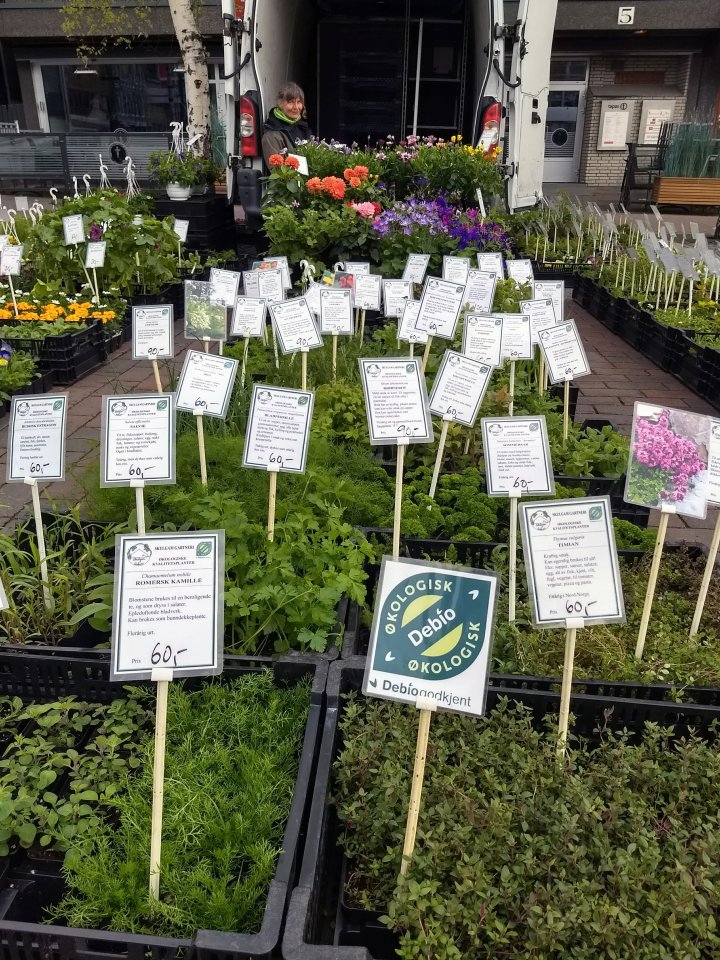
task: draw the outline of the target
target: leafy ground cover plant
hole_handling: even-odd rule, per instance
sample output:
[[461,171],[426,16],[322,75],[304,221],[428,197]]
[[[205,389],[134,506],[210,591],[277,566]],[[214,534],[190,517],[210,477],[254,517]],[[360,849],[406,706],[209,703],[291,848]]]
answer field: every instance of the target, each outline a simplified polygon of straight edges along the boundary
[[0,643],[42,643],[53,644],[73,636],[77,628],[77,614],[88,602],[99,581],[111,583],[110,563],[116,529],[110,528],[102,534],[82,526],[75,515],[70,514],[58,518],[46,531],[48,582],[51,600],[50,608],[46,607],[42,589],[42,574],[33,522],[18,526],[15,536],[0,535],[0,574],[10,606],[0,615]]
[[555,759],[556,721],[548,717],[546,730],[534,729],[528,710],[504,701],[484,720],[442,713],[433,721],[416,850],[407,878],[398,879],[417,722],[413,712],[401,705],[349,695],[341,723],[345,743],[335,764],[334,796],[341,825],[341,842],[350,862],[346,892],[353,903],[387,913],[386,922],[400,933],[399,956],[405,959],[477,960],[518,957],[534,960],[611,960],[631,956],[646,960],[669,957],[705,960],[720,950],[716,918],[720,903],[718,868],[720,841],[714,784],[720,775],[720,752],[715,731],[708,744],[693,736],[674,741],[671,730],[648,724],[640,743],[630,743],[627,735],[601,731],[597,745],[572,744],[562,764]]
[[197,928],[253,932],[260,924],[267,890],[273,875],[292,798],[302,735],[309,705],[309,687],[305,682],[290,688],[276,688],[269,671],[222,685],[214,682],[193,693],[173,683],[169,695],[161,895],[159,902],[150,900],[147,893],[152,789],[152,737],[143,742],[141,774],[127,781],[116,797],[119,821],[116,829],[107,823],[66,857],[67,894],[51,915],[74,926],[191,937]]
[[19,700],[3,700],[0,707],[6,713],[0,726],[0,736],[7,733],[9,741],[0,760],[0,856],[6,856],[14,846],[46,848],[59,854],[84,841],[99,829],[113,809],[116,795],[127,775],[138,766],[140,734],[152,716],[138,694],[107,705],[94,705],[68,698],[52,703],[23,705]]
[[37,375],[37,363],[32,357],[20,351],[13,351],[6,343],[0,343],[0,402],[7,400],[15,393],[24,387],[30,385]]

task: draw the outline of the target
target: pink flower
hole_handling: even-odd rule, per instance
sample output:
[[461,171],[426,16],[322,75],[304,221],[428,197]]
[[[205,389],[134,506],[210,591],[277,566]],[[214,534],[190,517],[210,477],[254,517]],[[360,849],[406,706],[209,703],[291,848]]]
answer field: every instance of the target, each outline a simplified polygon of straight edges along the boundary
[[372,219],[376,215],[375,204],[369,201],[358,203],[353,203],[349,204],[355,212],[356,212],[361,216],[368,219]]

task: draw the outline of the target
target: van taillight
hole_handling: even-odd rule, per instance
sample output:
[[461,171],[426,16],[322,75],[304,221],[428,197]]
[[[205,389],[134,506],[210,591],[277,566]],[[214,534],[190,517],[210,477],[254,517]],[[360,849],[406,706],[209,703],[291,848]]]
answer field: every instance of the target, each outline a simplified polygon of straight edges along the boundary
[[499,144],[499,135],[501,116],[501,110],[500,103],[496,102],[488,107],[483,114],[482,123],[482,130],[480,138],[480,145],[485,152],[487,152]]
[[258,155],[257,127],[256,109],[254,102],[248,97],[241,97],[240,104],[240,121],[241,155],[245,157],[254,157]]

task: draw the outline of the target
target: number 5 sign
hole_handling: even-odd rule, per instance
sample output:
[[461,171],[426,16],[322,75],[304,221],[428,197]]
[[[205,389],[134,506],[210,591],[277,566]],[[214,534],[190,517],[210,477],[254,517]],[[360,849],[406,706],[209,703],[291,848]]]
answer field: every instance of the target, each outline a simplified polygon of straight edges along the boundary
[[620,6],[618,9],[618,25],[622,25],[625,26],[634,24],[635,12],[635,6]]

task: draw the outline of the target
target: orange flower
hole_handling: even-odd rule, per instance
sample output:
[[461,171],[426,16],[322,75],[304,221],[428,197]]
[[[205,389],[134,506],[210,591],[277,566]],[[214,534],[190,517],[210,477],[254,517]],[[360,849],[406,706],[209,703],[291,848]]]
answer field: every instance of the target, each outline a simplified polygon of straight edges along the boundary
[[306,184],[307,190],[311,193],[318,193],[322,192],[323,186],[322,181],[317,177],[313,177],[308,180]]
[[277,154],[273,154],[268,158],[268,162],[271,167],[278,167],[283,165],[283,159],[281,155]]
[[335,199],[342,200],[345,194],[346,187],[344,182],[339,178],[330,176],[325,178],[321,181],[323,190]]
[[299,168],[299,162],[296,158],[292,156],[288,156],[285,160],[285,166],[290,167],[296,170]]
[[349,183],[351,187],[356,188],[361,187],[361,181],[359,177],[354,176],[349,179]]
[[362,179],[367,177],[369,172],[368,168],[364,166],[360,165],[356,165],[354,169],[354,175]]
[[345,179],[349,181],[351,177],[355,176],[355,172],[354,170],[350,168],[346,168],[344,171],[343,175]]

